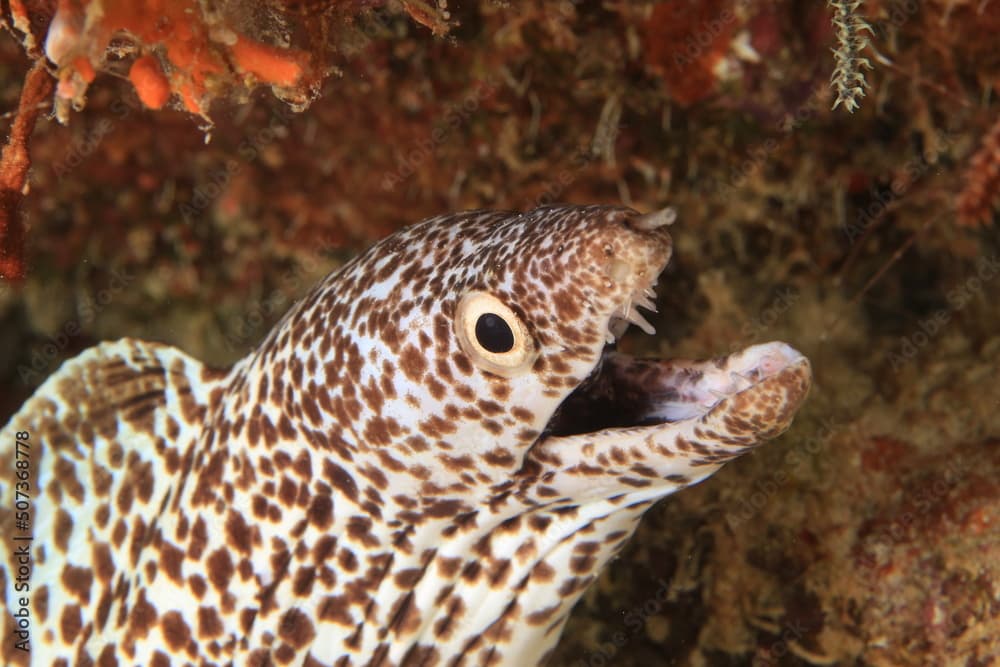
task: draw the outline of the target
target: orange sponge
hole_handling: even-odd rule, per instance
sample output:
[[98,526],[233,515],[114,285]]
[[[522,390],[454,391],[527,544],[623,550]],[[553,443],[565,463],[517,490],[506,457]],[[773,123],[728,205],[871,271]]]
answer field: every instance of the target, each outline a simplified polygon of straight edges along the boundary
[[156,58],[151,55],[145,55],[134,61],[129,72],[129,78],[135,88],[140,99],[145,106],[152,109],[161,109],[171,96],[170,85]]

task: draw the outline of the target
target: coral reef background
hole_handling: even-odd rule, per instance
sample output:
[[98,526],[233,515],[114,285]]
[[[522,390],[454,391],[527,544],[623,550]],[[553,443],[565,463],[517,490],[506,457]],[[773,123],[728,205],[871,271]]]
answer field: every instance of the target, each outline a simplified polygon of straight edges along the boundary
[[[40,112],[30,137],[27,191],[0,169],[0,186],[15,194],[0,240],[23,234],[23,246],[6,248],[24,273],[0,283],[0,420],[4,421],[62,360],[102,339],[132,336],[165,341],[221,366],[244,356],[310,284],[371,241],[428,215],[479,207],[524,209],[546,202],[625,203],[643,211],[669,204],[678,209],[675,258],[661,280],[657,337],[628,336],[623,346],[664,356],[710,356],[765,340],[786,339],[813,359],[815,392],[789,434],[650,511],[636,539],[577,607],[552,665],[1000,665],[1000,288],[1000,100],[999,0],[870,0],[866,3],[727,0],[640,2],[422,2],[250,0],[220,2],[12,1],[3,5],[6,30],[0,36],[0,107],[5,135],[16,127],[18,102]],[[52,90],[40,102],[24,102],[25,76],[37,61],[51,74]],[[837,75],[866,94],[835,108]],[[855,41],[845,53],[840,22],[853,11]]]

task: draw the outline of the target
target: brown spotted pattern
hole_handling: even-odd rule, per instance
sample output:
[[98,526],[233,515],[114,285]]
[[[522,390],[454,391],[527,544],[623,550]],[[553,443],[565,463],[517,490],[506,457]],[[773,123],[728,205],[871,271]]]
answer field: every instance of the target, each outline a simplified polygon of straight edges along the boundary
[[[779,342],[707,362],[639,361],[606,352],[606,343],[669,260],[671,238],[627,208],[547,207],[526,213],[475,212],[430,219],[387,238],[325,280],[289,312],[256,351],[227,371],[211,371],[175,348],[128,339],[95,347],[63,365],[0,432],[4,460],[12,461],[13,433],[29,430],[33,442],[32,665],[150,665],[524,666],[544,663],[574,603],[633,532],[644,511],[659,498],[708,476],[727,461],[786,429],[811,383],[808,361]],[[456,341],[456,304],[470,290],[487,292],[505,303],[523,322],[539,355],[525,372],[507,378],[489,372]],[[0,477],[0,576],[5,638],[15,629],[13,484],[7,467]],[[29,664],[6,640],[0,649],[3,664]]]

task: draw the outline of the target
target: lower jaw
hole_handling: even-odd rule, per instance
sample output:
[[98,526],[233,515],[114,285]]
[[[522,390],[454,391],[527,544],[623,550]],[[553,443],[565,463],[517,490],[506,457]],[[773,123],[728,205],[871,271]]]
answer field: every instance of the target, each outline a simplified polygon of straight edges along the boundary
[[765,379],[804,359],[802,355],[783,343],[768,343],[754,346],[728,356],[705,360],[672,360],[638,359],[614,351],[611,345],[606,347],[602,359],[591,376],[566,399],[547,426],[545,433],[551,436],[566,436],[584,434],[612,428],[641,427],[701,418],[723,400],[749,390]]

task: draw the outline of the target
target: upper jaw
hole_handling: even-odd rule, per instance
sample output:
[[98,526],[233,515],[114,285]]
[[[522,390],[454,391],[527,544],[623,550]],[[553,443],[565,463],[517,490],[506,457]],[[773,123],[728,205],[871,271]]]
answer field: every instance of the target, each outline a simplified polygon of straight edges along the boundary
[[637,309],[644,308],[655,312],[655,296],[654,288],[658,277],[669,262],[672,252],[672,239],[666,228],[673,223],[676,213],[671,207],[646,214],[639,214],[628,209],[614,213],[616,221],[603,241],[605,260],[603,268],[605,285],[612,290],[609,296],[612,300],[608,323],[607,342],[612,342],[621,335],[631,322],[647,333],[654,333],[653,328]]
[[618,297],[608,317],[606,343],[611,344],[623,335],[629,325],[633,324],[647,334],[655,334],[655,329],[639,310],[641,308],[654,313],[657,312],[655,287],[659,276],[665,268],[671,256],[672,241],[664,229],[650,233],[651,239],[643,238],[641,248],[633,251],[627,259],[612,261],[608,271],[609,278],[617,285]]
[[638,309],[643,308],[654,313],[658,311],[655,304],[656,294],[654,290],[656,284],[655,279],[645,286],[641,284],[627,296],[623,304],[614,310],[609,319],[606,339],[606,343],[612,344],[624,334],[630,324],[634,324],[647,334],[655,334],[655,328],[643,315]]

